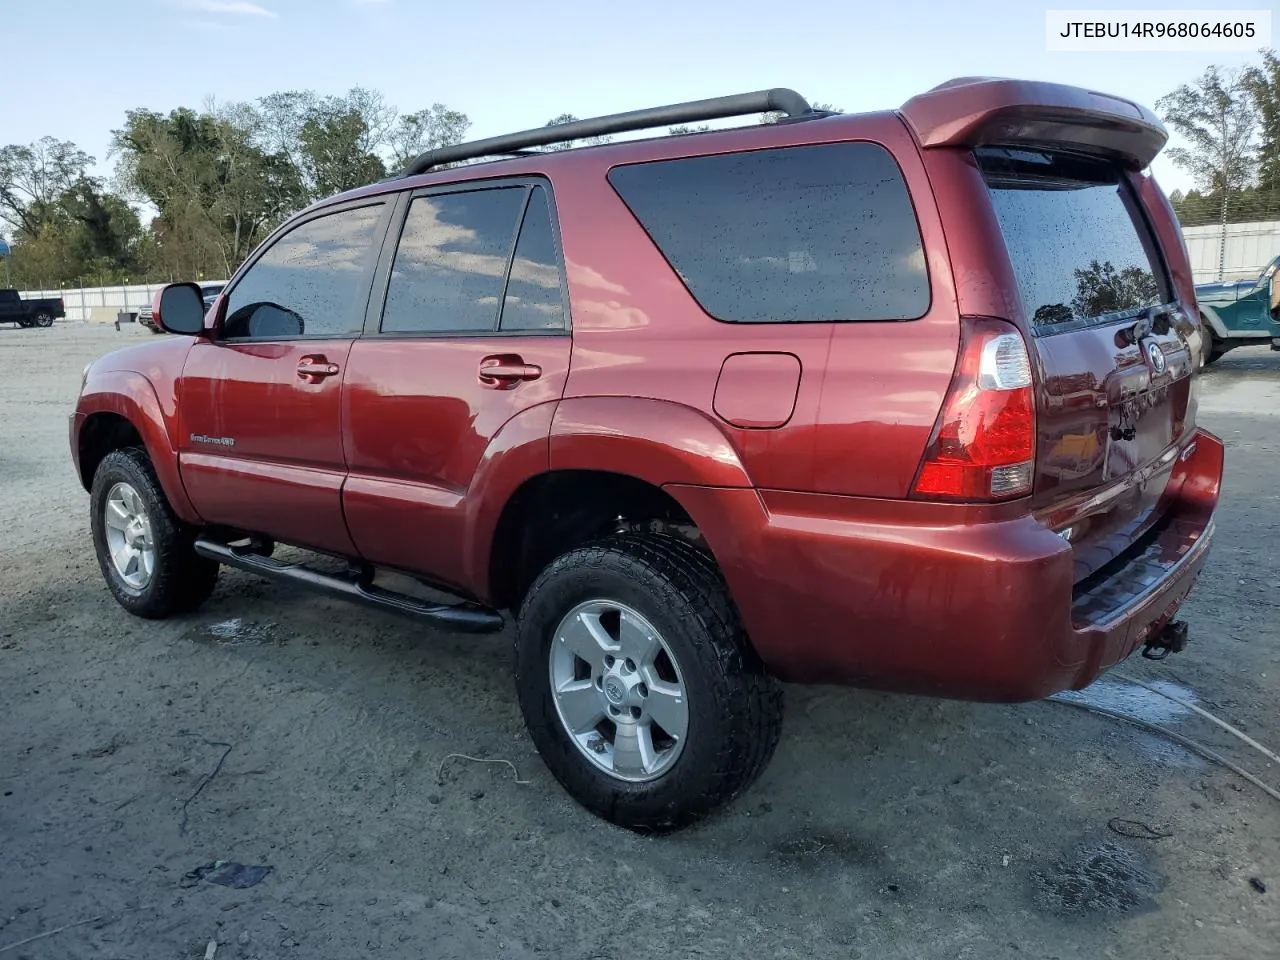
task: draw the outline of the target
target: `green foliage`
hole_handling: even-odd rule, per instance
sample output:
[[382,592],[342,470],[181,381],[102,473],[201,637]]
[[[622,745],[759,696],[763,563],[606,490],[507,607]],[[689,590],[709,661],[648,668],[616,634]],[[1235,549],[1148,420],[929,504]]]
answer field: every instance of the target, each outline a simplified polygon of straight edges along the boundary
[[[1227,223],[1242,223],[1280,220],[1280,187],[1265,187],[1259,186],[1231,192],[1227,195],[1226,218]],[[1221,192],[1205,194],[1193,190],[1183,195],[1176,191],[1169,196],[1180,223],[1184,228],[1219,223],[1223,213],[1223,196]]]
[[469,118],[462,112],[451,110],[442,104],[436,103],[429,108],[401,117],[389,136],[392,166],[400,170],[421,153],[462,142],[471,125]]
[[1170,148],[1168,157],[1193,176],[1196,187],[1184,195],[1176,192],[1169,197],[1184,228],[1220,222],[1235,223],[1280,219],[1280,59],[1273,50],[1261,50],[1262,63],[1232,74],[1211,67],[1194,84],[1182,86],[1156,103],[1168,124],[1188,141],[1189,147]]
[[1076,317],[1094,317],[1127,310],[1159,302],[1159,290],[1155,279],[1150,271],[1133,266],[1119,270],[1109,261],[1102,263],[1094,259],[1088,269],[1076,269],[1074,274],[1078,290],[1070,305]]
[[1171,147],[1166,154],[1172,162],[1192,175],[1198,188],[1204,191],[1240,190],[1250,184],[1256,172],[1256,153],[1257,111],[1243,71],[1225,72],[1217,67],[1211,67],[1193,84],[1185,84],[1156,102],[1156,107],[1165,121],[1189,143],[1188,147]]
[[[356,87],[339,96],[322,96],[311,90],[281,90],[251,102],[181,107],[165,114],[141,108],[128,112],[112,138],[116,190],[87,174],[95,160],[69,142],[46,137],[31,144],[0,146],[0,231],[11,239],[13,281],[23,287],[117,283],[126,280],[228,277],[276,224],[309,202],[386,177],[425,151],[463,141],[471,125],[469,117],[440,103],[403,115],[374,90]],[[1170,197],[1183,226],[1229,220],[1280,219],[1280,57],[1265,49],[1260,64],[1234,74],[1215,68],[1156,102],[1161,115],[1187,143],[1169,150],[1170,158],[1194,177],[1196,189]],[[1111,274],[1104,263],[1081,279],[1081,307],[1126,302],[1146,292],[1133,286],[1142,279]],[[606,136],[549,144],[547,150],[611,142]],[[671,126],[670,135],[705,132],[710,125]],[[546,126],[575,122],[573,114],[561,114]],[[817,111],[844,112],[828,103],[815,102]],[[761,123],[778,122],[780,113],[762,115]],[[145,226],[136,204],[151,217]]]
[[61,196],[86,175],[86,170],[94,159],[69,142],[46,137],[28,145],[10,145],[0,148],[0,221],[6,224],[20,237],[35,238],[51,223],[57,221],[61,214],[58,203]]
[[1264,189],[1280,193],[1280,59],[1273,50],[1262,50],[1263,61],[1261,67],[1251,67],[1245,73],[1244,82],[1258,115],[1260,139],[1258,174],[1259,185]]
[[387,170],[381,158],[367,148],[371,132],[367,121],[357,110],[317,115],[304,123],[300,133],[300,142],[304,159],[302,172],[314,196],[326,196],[345,191],[384,178]]
[[[149,202],[158,213],[153,230],[159,240],[177,237],[202,254],[203,267],[228,276],[270,229],[301,203],[303,194],[299,173],[285,156],[266,152],[259,143],[259,117],[252,107],[237,105],[218,108],[211,105],[200,113],[182,107],[165,116],[141,109],[128,112],[125,126],[113,133],[119,183],[134,197]],[[161,270],[174,271],[189,255],[189,251],[174,251],[175,257],[163,256],[170,244],[160,242]]]

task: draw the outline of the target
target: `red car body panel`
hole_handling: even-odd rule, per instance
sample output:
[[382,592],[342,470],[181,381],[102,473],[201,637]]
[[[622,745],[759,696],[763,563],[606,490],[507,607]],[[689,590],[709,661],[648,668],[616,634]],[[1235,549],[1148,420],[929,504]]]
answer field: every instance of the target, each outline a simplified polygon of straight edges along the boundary
[[83,428],[91,417],[118,416],[128,421],[141,437],[154,464],[158,480],[176,515],[190,523],[201,523],[203,519],[190,501],[180,473],[175,442],[180,434],[174,381],[192,344],[191,340],[175,339],[140,345],[110,354],[93,364],[88,373],[69,426],[73,460],[86,488],[90,486],[93,477],[84,475],[81,464]]
[[[932,306],[924,318],[899,324],[792,324],[780,329],[771,325],[722,323],[711,318],[692,300],[678,276],[603,176],[610,164],[627,161],[637,148],[621,144],[618,156],[582,154],[557,180],[557,203],[563,222],[581,227],[563,230],[573,315],[576,350],[566,396],[655,396],[714,416],[756,486],[902,498],[909,489],[953,372],[958,333],[947,245],[916,146],[897,115],[884,113],[853,117],[834,117],[795,126],[778,139],[785,143],[827,142],[831,138],[872,141],[892,151],[911,191],[928,261]],[[788,383],[761,385],[784,390],[772,403],[795,408],[785,425],[768,431],[735,426],[721,419],[714,411],[715,379],[707,376],[709,364],[718,371],[728,355],[783,351],[796,357],[805,373],[795,394]],[[645,157],[736,150],[753,132],[731,131],[706,137],[706,145],[647,143]]]
[[1171,573],[1157,588],[1141,596],[1110,623],[1077,624],[1072,616],[1073,564],[1071,547],[1031,515],[976,519],[972,508],[803,493],[687,487],[670,488],[713,545],[751,638],[773,673],[792,682],[847,684],[913,693],[996,701],[1028,700],[1089,684],[1105,668],[1124,659],[1169,620],[1195,580],[1207,554],[1222,468],[1222,442],[1202,431],[1191,458],[1179,464],[1168,543]]
[[207,522],[246,529],[286,542],[347,555],[356,553],[343,514],[342,491],[346,470],[342,439],[342,376],[325,377],[314,383],[297,375],[297,365],[305,359],[345,366],[352,339],[233,343],[199,340],[191,350],[182,373],[179,448],[183,479],[189,495]]
[[[371,562],[403,569],[429,571],[436,580],[484,595],[487,584],[466,574],[467,564],[458,562],[466,553],[469,508],[494,492],[474,486],[483,460],[494,458],[495,439],[513,420],[515,447],[533,440],[541,449],[525,463],[533,475],[548,469],[547,434],[532,438],[523,424],[525,414],[532,414],[528,422],[545,429],[568,375],[571,342],[568,336],[420,338],[379,337],[358,342],[349,356],[343,396],[343,434],[349,469],[344,496],[346,518],[359,556]],[[540,376],[508,390],[481,381],[481,362],[498,354],[540,368]],[[496,449],[511,451],[511,439],[505,439]]]
[[[900,110],[645,140],[457,168],[376,184],[319,205],[488,178],[545,177],[553,197],[571,317],[571,336],[359,337],[231,345],[216,341],[225,294],[205,316],[211,338],[135,347],[95,366],[71,426],[74,452],[87,417],[110,411],[136,422],[175,510],[192,522],[217,523],[403,570],[490,603],[501,516],[520,488],[552,471],[597,471],[624,475],[665,490],[692,519],[721,568],[757,652],[786,680],[855,684],[957,697],[1019,701],[1086,684],[1139,647],[1171,618],[1205,561],[1222,474],[1222,442],[1196,427],[1190,336],[1198,321],[1186,252],[1168,201],[1141,168],[1165,141],[1151,112],[1124,100],[1073,88],[1013,81],[956,81],[914,99]],[[880,144],[891,153],[910,192],[928,274],[929,309],[916,320],[854,323],[726,324],[707,315],[606,177],[614,165],[854,139]],[[1179,317],[1150,336],[1168,367],[1154,374],[1112,325],[1035,337],[973,147],[993,139],[1061,144],[1122,163],[1169,276]],[[1034,494],[1001,503],[944,503],[913,499],[913,487],[955,373],[964,318],[997,318],[1022,333],[1032,364],[1037,416]],[[504,390],[481,380],[481,363],[494,357],[539,368],[539,376]],[[297,361],[319,356],[339,370],[315,383],[296,376]],[[1133,577],[1117,567],[1142,542]],[[395,246],[394,232],[385,241],[378,277]]]

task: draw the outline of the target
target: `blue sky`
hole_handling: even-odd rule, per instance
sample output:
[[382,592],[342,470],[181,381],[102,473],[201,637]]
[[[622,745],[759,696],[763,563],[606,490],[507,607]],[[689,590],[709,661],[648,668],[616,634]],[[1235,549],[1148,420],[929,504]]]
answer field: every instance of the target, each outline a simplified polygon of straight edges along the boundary
[[[249,100],[278,90],[308,88],[339,94],[355,84],[376,88],[405,113],[440,101],[471,116],[475,138],[542,124],[563,111],[585,116],[767,87],[786,86],[851,111],[897,106],[912,95],[951,77],[980,74],[1077,83],[1149,104],[1214,63],[1229,67],[1257,61],[1253,53],[1048,53],[1044,48],[1046,8],[1233,9],[1268,7],[1255,0],[1107,4],[1102,1],[1035,5],[1015,0],[897,0],[881,3],[738,0],[648,0],[627,5],[571,0],[549,0],[528,6],[509,0],[9,0],[3,15],[5,94],[0,95],[0,144],[28,142],[46,134],[74,141],[99,159],[101,174],[110,172],[107,151],[111,129],[121,125],[126,109],[143,106],[161,111],[206,100]],[[1166,190],[1189,185],[1162,157],[1154,167]]]

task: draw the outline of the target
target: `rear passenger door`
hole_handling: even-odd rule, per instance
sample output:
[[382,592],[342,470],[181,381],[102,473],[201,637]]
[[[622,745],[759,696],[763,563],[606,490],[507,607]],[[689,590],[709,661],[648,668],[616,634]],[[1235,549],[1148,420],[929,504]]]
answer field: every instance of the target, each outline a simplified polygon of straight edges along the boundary
[[340,395],[350,347],[364,326],[373,272],[394,203],[378,198],[323,212],[291,226],[272,242],[232,281],[219,306],[220,319],[212,337],[194,344],[177,387],[180,461],[184,484],[197,511],[209,523],[223,524],[291,543],[344,554],[354,554],[340,502],[346,471],[342,435]]
[[466,517],[473,483],[493,440],[506,426],[516,436],[548,432],[552,408],[564,391],[571,351],[566,288],[550,185],[540,180],[503,180],[418,191],[403,197],[379,271],[369,329],[350,351],[342,406],[349,474],[344,493],[345,514],[358,552],[371,562],[414,572],[444,584],[472,590],[462,569]]

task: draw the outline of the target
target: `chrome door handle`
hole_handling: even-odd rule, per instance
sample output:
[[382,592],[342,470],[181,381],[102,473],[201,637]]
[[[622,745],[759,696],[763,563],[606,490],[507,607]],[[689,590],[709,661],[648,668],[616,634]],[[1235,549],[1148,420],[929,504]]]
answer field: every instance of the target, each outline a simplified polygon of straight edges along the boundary
[[322,356],[308,356],[300,359],[296,368],[297,376],[307,382],[315,383],[327,377],[333,376],[339,373],[339,365],[329,362]]
[[542,374],[542,369],[539,365],[525,363],[519,356],[496,356],[485,358],[481,363],[479,369],[479,379],[482,384],[500,389],[511,389],[522,381],[537,380]]

